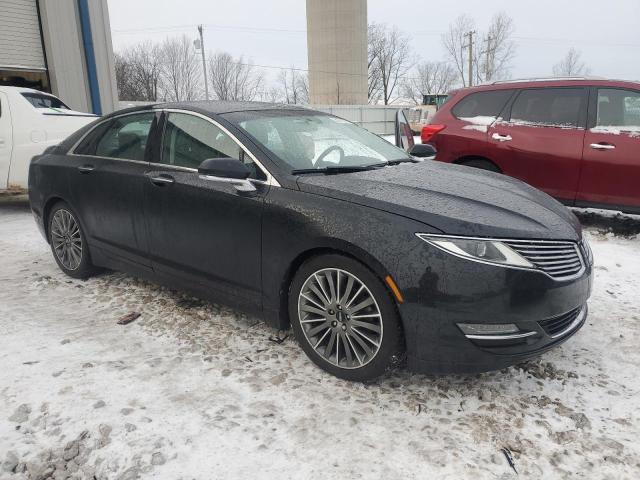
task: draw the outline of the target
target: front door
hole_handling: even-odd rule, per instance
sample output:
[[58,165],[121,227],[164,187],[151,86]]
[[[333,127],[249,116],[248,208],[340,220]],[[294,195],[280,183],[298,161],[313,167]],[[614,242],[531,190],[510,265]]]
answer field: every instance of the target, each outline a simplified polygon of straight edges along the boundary
[[76,149],[72,157],[74,166],[70,174],[76,177],[72,182],[73,205],[82,220],[90,244],[114,260],[121,260],[138,265],[149,265],[147,237],[143,207],[143,192],[148,179],[145,175],[149,168],[148,158],[154,147],[153,137],[158,115],[153,111],[120,116],[97,127]]
[[12,129],[11,112],[9,106],[7,97],[4,93],[0,93],[0,191],[8,188],[8,180],[12,154]]
[[519,179],[549,194],[570,204],[574,202],[577,190],[582,156],[582,147],[585,131],[588,91],[584,88],[539,88],[537,89],[524,89],[519,92],[505,118],[491,125],[488,130],[489,156],[499,164],[505,174]]
[[[169,111],[165,116],[165,131],[160,155],[149,171],[145,189],[145,199],[152,265],[158,273],[181,278],[191,287],[196,289],[205,288],[213,294],[221,295],[232,303],[236,301],[250,307],[261,308],[261,236],[264,199],[269,187],[265,181],[266,175],[228,132],[206,117],[195,114]],[[247,192],[225,179],[198,175],[197,168],[204,159],[226,157],[244,161],[252,172],[251,178],[256,191]]]
[[596,114],[590,116],[590,124],[585,136],[584,143],[583,165],[577,199],[579,204],[599,204],[640,209],[640,91],[624,89],[599,88],[594,94],[590,110]]

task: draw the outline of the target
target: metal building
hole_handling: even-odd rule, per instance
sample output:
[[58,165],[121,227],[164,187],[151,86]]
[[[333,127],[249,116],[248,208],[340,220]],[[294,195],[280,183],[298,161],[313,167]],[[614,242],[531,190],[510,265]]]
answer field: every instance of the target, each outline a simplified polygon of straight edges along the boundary
[[107,0],[0,0],[0,84],[30,87],[50,92],[59,97],[74,110],[103,114],[111,112],[118,107],[118,102]]
[[367,0],[306,0],[309,79],[310,104],[367,104]]

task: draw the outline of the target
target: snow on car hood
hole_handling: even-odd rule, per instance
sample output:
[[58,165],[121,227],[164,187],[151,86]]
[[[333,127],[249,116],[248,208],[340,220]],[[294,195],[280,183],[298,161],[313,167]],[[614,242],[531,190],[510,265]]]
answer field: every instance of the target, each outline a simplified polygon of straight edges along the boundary
[[419,163],[402,164],[369,171],[331,175],[305,175],[299,177],[298,184],[301,190],[368,206],[404,216],[429,225],[447,234],[489,237],[579,240],[581,236],[581,228],[577,219],[570,210],[546,194],[510,177],[467,167],[426,161]]

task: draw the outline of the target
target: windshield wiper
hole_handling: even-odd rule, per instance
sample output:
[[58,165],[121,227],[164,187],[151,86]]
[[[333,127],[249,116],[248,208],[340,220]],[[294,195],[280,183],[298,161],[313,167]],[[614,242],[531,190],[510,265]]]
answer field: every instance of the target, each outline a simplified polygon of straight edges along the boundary
[[321,168],[317,168],[297,169],[292,170],[291,174],[296,175],[300,174],[317,173],[333,174],[336,173],[346,173],[364,171],[377,169],[383,167],[387,165],[386,161],[385,163],[374,164],[370,165],[358,166],[329,166]]
[[415,159],[411,158],[407,158],[405,159],[390,160],[385,164],[393,166],[396,165],[403,163],[418,163]]

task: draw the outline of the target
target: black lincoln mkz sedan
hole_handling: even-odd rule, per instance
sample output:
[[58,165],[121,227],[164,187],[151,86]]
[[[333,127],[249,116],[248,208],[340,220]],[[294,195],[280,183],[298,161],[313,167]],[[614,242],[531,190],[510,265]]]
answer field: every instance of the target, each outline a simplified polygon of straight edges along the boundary
[[101,267],[126,271],[262,316],[269,325],[282,329],[291,326],[304,351],[318,366],[339,377],[364,381],[378,376],[405,354],[409,369],[430,373],[475,372],[501,368],[537,355],[567,339],[584,324],[591,287],[592,256],[575,215],[546,194],[504,175],[418,159],[435,153],[428,146],[414,145],[403,115],[398,113],[396,146],[347,121],[308,109],[266,104],[214,102],[163,104],[125,110],[99,119],[32,161],[29,182],[31,208],[60,268],[71,277],[85,278]]

